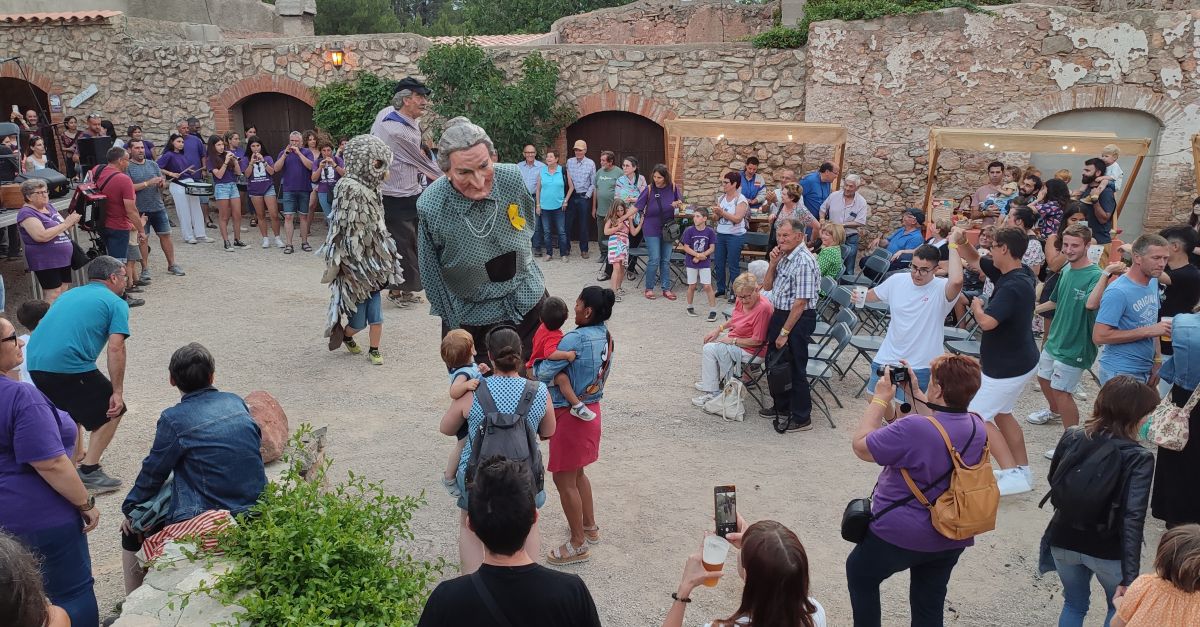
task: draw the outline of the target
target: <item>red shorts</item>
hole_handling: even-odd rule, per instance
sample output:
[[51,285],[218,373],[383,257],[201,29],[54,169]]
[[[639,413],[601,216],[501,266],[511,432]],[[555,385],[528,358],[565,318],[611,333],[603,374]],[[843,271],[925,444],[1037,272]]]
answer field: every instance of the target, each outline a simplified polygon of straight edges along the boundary
[[601,411],[599,403],[591,403],[586,406],[597,415],[593,421],[584,421],[572,415],[569,407],[555,408],[556,428],[549,445],[550,454],[547,469],[550,473],[579,470],[597,461],[601,436]]

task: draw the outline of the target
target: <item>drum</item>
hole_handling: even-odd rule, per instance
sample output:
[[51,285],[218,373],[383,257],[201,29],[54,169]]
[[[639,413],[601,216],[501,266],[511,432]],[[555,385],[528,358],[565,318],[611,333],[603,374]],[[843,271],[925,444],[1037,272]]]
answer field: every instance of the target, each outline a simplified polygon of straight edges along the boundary
[[214,187],[211,183],[200,181],[179,181],[178,183],[184,187],[186,195],[193,196],[211,196],[214,191]]
[[0,203],[3,209],[20,209],[24,204],[24,198],[21,192],[21,185],[18,183],[5,183],[0,185]]

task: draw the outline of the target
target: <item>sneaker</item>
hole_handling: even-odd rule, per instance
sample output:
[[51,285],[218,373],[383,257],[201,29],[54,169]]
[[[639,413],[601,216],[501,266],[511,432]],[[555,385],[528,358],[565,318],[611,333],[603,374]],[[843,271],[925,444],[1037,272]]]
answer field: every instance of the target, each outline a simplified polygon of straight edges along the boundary
[[723,291],[718,291],[715,293],[715,297],[719,299],[725,297],[725,292]]
[[698,314],[695,311],[693,307],[689,306],[686,310],[688,315],[692,317],[697,317]]
[[144,287],[150,284],[150,280],[144,280],[140,278],[134,281],[134,286],[139,287]]
[[731,293],[728,297],[727,301],[729,304],[733,304],[736,300],[736,296],[732,294]]
[[811,420],[803,423],[799,423],[789,420],[785,430],[786,433],[809,431],[813,429],[813,426]]
[[168,266],[168,272],[175,276],[186,276],[186,274],[180,266],[176,264]]
[[611,274],[604,272],[602,269],[597,276],[597,282],[603,282],[611,280]]
[[1052,421],[1061,421],[1061,416],[1052,412],[1048,408],[1030,414],[1027,418],[1028,423],[1036,425],[1042,425]]
[[541,258],[544,256],[544,252],[541,250],[535,250],[533,255],[537,258]]
[[246,244],[239,239],[235,239],[234,242],[234,246],[238,248],[243,248],[247,247],[247,244]]
[[1048,449],[1044,454],[1045,459],[1050,460],[1052,460],[1056,449]]
[[144,299],[129,296],[125,296],[125,300],[129,307],[136,307],[144,305],[145,303]]
[[1030,467],[1027,465],[1023,466],[1018,466],[1018,468],[1022,473],[1024,477],[1028,484],[1032,487],[1035,483],[1033,479]]
[[214,243],[216,240],[206,235],[201,237],[197,238],[198,241],[205,243]]
[[249,228],[249,226],[245,224],[242,224],[240,228],[241,233],[242,232],[248,232]]
[[700,382],[695,382],[693,385],[696,390],[707,393],[708,391],[704,388],[702,383]]
[[368,357],[372,365],[383,365],[383,361],[382,356],[379,350],[375,349],[368,350]]
[[717,392],[708,392],[692,399],[692,404],[698,407],[704,407],[706,404],[708,402],[720,394]]
[[143,269],[139,276],[139,280],[148,283],[152,281],[151,275],[148,269]]
[[442,477],[442,483],[443,487],[450,496],[454,498],[460,497],[461,493],[454,478],[448,478]]
[[778,414],[775,408],[771,407],[772,408],[762,408],[758,411],[760,416],[766,418],[776,418]]
[[596,414],[581,402],[581,403],[571,408],[570,413],[574,416],[584,421],[591,421],[596,418]]
[[717,319],[717,312],[715,311],[710,311],[707,317],[707,322],[715,322]]
[[121,480],[108,476],[102,469],[98,469],[90,473],[86,473],[81,470],[77,469],[78,475],[86,488],[90,491],[95,492],[112,492],[119,488],[122,484]]
[[283,248],[285,244],[283,240],[280,236],[276,236],[274,239],[275,246],[278,248]]
[[349,353],[355,355],[361,354],[362,350],[360,346],[351,338],[345,338],[343,342]]
[[224,250],[227,252],[234,252],[234,248],[228,240],[224,240],[223,245]]
[[262,238],[261,247],[264,249],[268,249],[270,246],[270,238],[268,237],[264,237]]
[[198,243],[196,239],[187,239],[186,238],[185,243],[189,244],[194,245]]
[[1001,496],[1007,496],[1019,494],[1031,491],[1032,487],[1024,472],[1018,468],[1011,468],[1013,469],[1002,470],[997,478],[997,485]]
[[135,283],[135,285],[127,287],[125,291],[127,293],[141,293],[145,291]]
[[583,259],[588,259],[589,257],[589,252],[587,251],[582,251],[579,256]]

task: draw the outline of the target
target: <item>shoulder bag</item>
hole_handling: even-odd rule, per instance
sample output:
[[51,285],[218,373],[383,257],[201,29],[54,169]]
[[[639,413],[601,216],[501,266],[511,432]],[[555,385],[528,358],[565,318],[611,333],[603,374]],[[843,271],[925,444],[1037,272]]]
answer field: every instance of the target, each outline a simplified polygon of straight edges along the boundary
[[1200,399],[1200,385],[1192,393],[1188,400],[1182,408],[1175,406],[1169,394],[1165,396],[1151,414],[1147,422],[1148,428],[1147,439],[1151,442],[1160,447],[1175,451],[1181,451],[1186,447],[1189,437],[1189,427],[1190,415]]

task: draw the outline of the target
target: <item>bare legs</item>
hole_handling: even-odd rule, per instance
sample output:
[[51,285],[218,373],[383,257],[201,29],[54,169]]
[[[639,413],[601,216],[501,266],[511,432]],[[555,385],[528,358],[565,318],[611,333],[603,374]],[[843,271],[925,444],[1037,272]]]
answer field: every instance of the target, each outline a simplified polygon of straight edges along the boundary
[[228,199],[214,200],[218,210],[218,219],[217,224],[221,239],[228,243],[230,239],[228,232],[228,223],[232,209],[232,200]]
[[275,196],[252,196],[251,203],[255,212],[259,230],[262,237],[268,237],[268,226],[265,217],[270,220],[270,226],[274,236],[278,237],[280,234],[280,221],[277,201]]
[[1028,466],[1029,464],[1023,433],[1020,426],[1011,414],[997,414],[993,422],[987,422],[990,450],[1001,470],[1005,470],[1020,466]]
[[111,419],[102,426],[91,432],[86,453],[83,457],[81,463],[88,465],[99,465],[103,454],[106,448],[112,441],[121,419],[119,416]]
[[577,470],[552,473],[554,482],[560,497],[560,501],[570,529],[570,541],[573,547],[584,546],[585,540],[584,528],[596,528],[592,489],[589,480],[585,473],[585,469],[581,468]]

